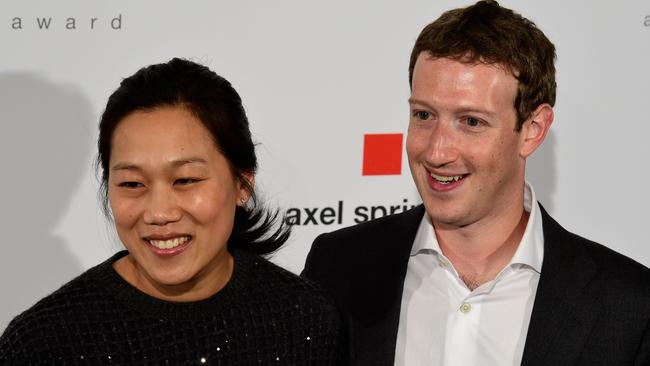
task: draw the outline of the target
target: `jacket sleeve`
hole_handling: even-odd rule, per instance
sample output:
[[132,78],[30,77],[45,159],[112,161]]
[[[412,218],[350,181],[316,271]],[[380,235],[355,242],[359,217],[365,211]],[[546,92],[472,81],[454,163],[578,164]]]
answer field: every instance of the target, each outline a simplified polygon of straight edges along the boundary
[[641,342],[639,349],[637,354],[634,365],[639,366],[650,365],[650,322],[649,320]]

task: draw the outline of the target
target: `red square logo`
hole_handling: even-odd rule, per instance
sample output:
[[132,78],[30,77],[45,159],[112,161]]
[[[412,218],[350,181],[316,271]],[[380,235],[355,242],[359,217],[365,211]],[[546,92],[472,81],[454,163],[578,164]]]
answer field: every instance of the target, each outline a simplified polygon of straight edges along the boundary
[[365,134],[364,139],[362,175],[401,175],[402,149],[403,134]]

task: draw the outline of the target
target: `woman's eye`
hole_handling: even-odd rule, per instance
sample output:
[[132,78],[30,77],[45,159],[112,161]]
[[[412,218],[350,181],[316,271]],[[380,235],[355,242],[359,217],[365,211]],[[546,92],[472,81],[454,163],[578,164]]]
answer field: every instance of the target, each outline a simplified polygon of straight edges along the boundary
[[191,178],[182,178],[178,179],[175,179],[177,180],[173,183],[180,185],[186,185],[194,183],[198,181],[197,179]]
[[118,185],[121,187],[132,189],[136,188],[143,187],[143,184],[138,182],[134,182],[128,181],[127,182],[123,182]]

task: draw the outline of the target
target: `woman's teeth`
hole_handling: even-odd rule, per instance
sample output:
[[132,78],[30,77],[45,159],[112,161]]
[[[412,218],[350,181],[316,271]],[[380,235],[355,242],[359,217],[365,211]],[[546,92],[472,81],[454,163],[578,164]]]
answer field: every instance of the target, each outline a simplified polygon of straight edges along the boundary
[[154,246],[160,249],[171,249],[183,244],[189,240],[190,240],[190,237],[186,236],[184,237],[178,237],[173,239],[163,240],[148,240],[149,243]]
[[459,180],[463,178],[463,175],[449,176],[442,176],[431,173],[431,177],[437,181],[442,184],[448,184]]

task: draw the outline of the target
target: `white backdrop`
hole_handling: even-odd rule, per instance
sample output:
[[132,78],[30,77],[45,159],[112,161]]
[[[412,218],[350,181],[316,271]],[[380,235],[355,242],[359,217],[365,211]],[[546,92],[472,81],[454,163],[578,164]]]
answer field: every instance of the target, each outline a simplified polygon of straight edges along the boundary
[[[244,100],[259,149],[260,169],[257,181],[267,200],[280,207],[316,210],[343,205],[341,224],[296,225],[291,242],[272,260],[298,273],[315,235],[354,223],[354,208],[419,202],[404,156],[400,175],[361,176],[364,133],[405,133],[408,119],[408,56],[420,29],[449,8],[467,5],[468,1],[304,1],[294,0],[258,1],[62,0],[2,0],[0,6],[0,228],[3,235],[0,260],[0,330],[21,311],[68,280],[122,248],[99,211],[96,196],[97,184],[93,167],[97,121],[108,96],[122,79],[144,66],[179,56],[202,62],[231,81]],[[648,112],[650,77],[650,3],[644,0],[622,2],[506,0],[501,2],[536,22],[558,47],[558,97],[555,122],[544,146],[529,162],[529,175],[544,206],[566,227],[650,266],[650,247],[645,233],[649,200],[647,192],[650,121]]]

